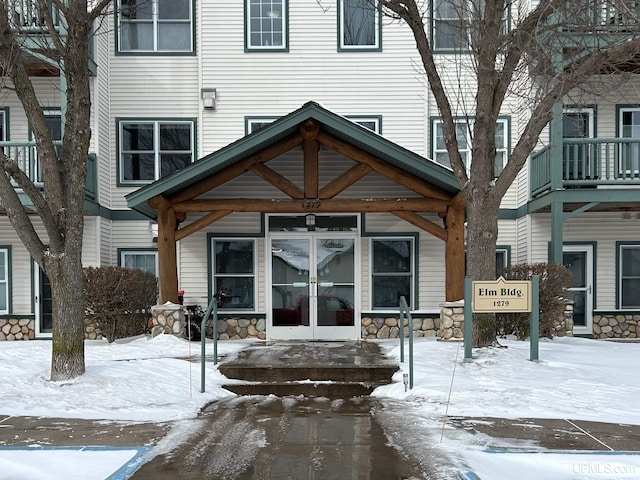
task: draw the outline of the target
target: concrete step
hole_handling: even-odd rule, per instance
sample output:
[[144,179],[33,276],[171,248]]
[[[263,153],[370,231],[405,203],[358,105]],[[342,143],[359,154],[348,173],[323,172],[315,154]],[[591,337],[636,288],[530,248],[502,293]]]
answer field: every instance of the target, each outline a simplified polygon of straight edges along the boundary
[[331,399],[340,398],[348,398],[369,395],[377,385],[364,383],[326,382],[307,382],[303,383],[297,382],[266,382],[268,383],[234,384],[223,385],[224,388],[238,395],[273,395],[281,397],[302,395],[306,397],[326,397]]
[[361,383],[365,382],[379,384],[391,383],[392,374],[399,368],[395,365],[337,366],[333,365],[301,366],[248,365],[233,362],[220,364],[219,371],[228,378],[244,380],[250,382],[286,382],[307,380]]

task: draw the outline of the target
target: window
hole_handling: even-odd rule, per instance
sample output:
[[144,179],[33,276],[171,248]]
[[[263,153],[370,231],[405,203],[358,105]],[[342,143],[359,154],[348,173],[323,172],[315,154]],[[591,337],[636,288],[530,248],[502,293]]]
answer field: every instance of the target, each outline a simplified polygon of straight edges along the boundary
[[[56,146],[56,151],[59,157],[60,153],[62,140],[62,117],[60,109],[43,109],[43,113],[45,118],[45,123]],[[33,166],[33,170],[36,174],[35,182],[39,183],[43,182],[41,162],[38,159],[38,154],[34,147],[32,159],[36,162]],[[30,132],[31,141],[35,141],[35,137],[33,131]]]
[[[356,123],[368,129],[380,134],[381,130],[382,116],[347,115],[346,117]],[[245,117],[245,134],[251,134],[263,128],[277,120],[280,117],[259,116],[254,117]]]
[[372,299],[371,304],[374,309],[397,309],[401,295],[406,298],[408,305],[412,308],[413,303],[414,268],[414,238],[381,238],[371,240],[371,277],[371,293]]
[[192,0],[119,0],[119,7],[118,18],[119,22],[118,39],[118,52],[193,52]]
[[194,121],[119,121],[120,183],[125,184],[132,184],[147,183],[172,174],[192,163],[194,155]]
[[245,0],[245,28],[246,32],[245,47],[247,50],[266,51],[286,51],[288,45],[287,30],[288,24],[287,13],[287,0]]
[[504,269],[510,265],[510,247],[508,246],[502,247],[497,245],[496,250],[496,278],[497,278],[503,275]]
[[349,115],[345,117],[356,123],[370,130],[379,134],[381,133],[381,126],[382,118],[379,116],[369,116],[353,115]]
[[626,244],[618,243],[618,270],[619,286],[618,284],[619,307],[623,309],[640,309],[640,244]]
[[373,49],[378,50],[381,48],[380,36],[380,13],[376,8],[375,3],[368,0],[339,0],[339,23],[338,27],[339,35],[339,50],[369,50]]
[[[510,130],[508,118],[502,118],[497,120],[495,136],[496,149],[495,168],[495,175],[498,176],[506,164],[508,158]],[[471,162],[473,119],[471,118],[453,120],[455,124],[458,147],[467,171],[469,171]],[[433,159],[438,163],[449,168],[451,167],[450,161],[444,141],[442,122],[439,118],[434,120],[432,140],[433,145],[432,150]]]
[[[573,180],[591,178],[595,175],[589,160],[589,144],[585,143],[565,143],[563,145],[563,168],[565,180]],[[586,139],[594,137],[594,108],[565,108],[563,115],[563,138],[568,139]]]
[[10,285],[10,252],[9,247],[0,247],[0,314],[9,314]]
[[119,249],[120,265],[122,267],[140,270],[157,275],[157,250],[145,250],[143,249],[137,250]]
[[[479,7],[481,8],[484,2],[478,2],[471,0],[440,0],[433,3],[432,12],[432,44],[434,50],[446,50],[450,51],[463,50],[468,50],[470,46],[470,34],[469,27],[472,22],[477,22],[479,15]],[[511,3],[507,1],[503,14],[502,31],[507,32],[509,24],[509,18]]]
[[8,108],[0,108],[0,141],[8,141],[9,137],[9,120],[8,122],[9,113]]
[[238,310],[255,310],[255,241],[251,239],[212,239],[212,268],[213,276],[212,289],[213,293],[220,296],[219,309]]
[[619,109],[619,122],[618,131],[621,138],[634,140],[620,145],[619,163],[617,173],[622,176],[640,176],[640,107],[625,107]]
[[277,120],[280,117],[245,117],[245,134],[250,134],[255,132],[267,126]]

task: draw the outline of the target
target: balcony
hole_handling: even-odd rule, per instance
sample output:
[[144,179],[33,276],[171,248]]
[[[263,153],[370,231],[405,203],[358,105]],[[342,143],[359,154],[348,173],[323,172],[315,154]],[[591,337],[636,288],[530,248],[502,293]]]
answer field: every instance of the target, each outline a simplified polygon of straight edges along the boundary
[[[43,184],[42,178],[42,174],[38,159],[35,142],[0,142],[0,148],[4,149],[6,155],[17,163],[21,170],[25,172],[34,183],[38,187],[42,188]],[[96,156],[94,153],[90,153],[87,159],[87,176],[85,186],[85,195],[88,200],[97,200],[97,167]],[[62,142],[55,142],[58,149]]]
[[[37,0],[6,0],[4,4],[9,13],[9,19],[12,29],[18,31],[26,33],[48,33],[44,12],[39,8]],[[62,24],[60,14],[58,10],[53,4],[52,0],[45,0],[48,12],[52,20],[54,27],[60,32]]]
[[640,187],[640,139],[606,138],[591,138],[587,139],[564,139],[562,147],[562,168],[555,170],[563,175],[560,182],[553,182],[552,158],[551,154],[552,146],[548,146],[543,149],[532,154],[530,160],[530,184],[531,196],[535,197],[544,192],[552,189],[552,183],[562,188],[588,188],[625,187],[636,188]]

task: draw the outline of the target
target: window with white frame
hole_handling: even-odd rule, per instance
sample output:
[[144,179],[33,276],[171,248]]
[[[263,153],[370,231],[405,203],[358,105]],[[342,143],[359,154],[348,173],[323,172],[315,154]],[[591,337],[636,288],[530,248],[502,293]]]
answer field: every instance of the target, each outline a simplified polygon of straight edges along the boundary
[[122,249],[120,252],[120,266],[127,268],[145,271],[157,276],[157,272],[158,258],[156,250],[146,250],[142,249],[138,250],[130,250]]
[[[467,50],[470,48],[470,25],[474,22],[478,22],[481,11],[479,8],[485,3],[473,0],[440,0],[432,3],[432,44],[434,50],[452,51]],[[506,32],[509,25],[509,14],[511,6],[511,2],[507,1],[505,5],[502,22],[502,32]]]
[[255,132],[269,125],[278,119],[278,117],[245,117],[245,134],[250,134]]
[[10,279],[9,262],[9,247],[0,247],[0,314],[9,314]]
[[212,243],[212,270],[213,274],[212,285],[212,290],[214,294],[219,296],[219,310],[255,310],[256,261],[255,250],[255,239],[219,239],[213,238]]
[[619,306],[622,309],[640,309],[640,243],[636,244],[619,244],[618,261],[619,261],[618,270],[619,286],[618,284]]
[[620,145],[620,150],[618,170],[618,174],[625,176],[640,176],[640,107],[619,107],[619,126],[618,124],[619,137],[631,140]]
[[379,49],[381,45],[380,38],[380,24],[381,18],[379,10],[376,7],[375,2],[368,0],[339,0],[339,50],[364,50]]
[[503,275],[504,269],[509,266],[509,247],[504,247],[496,246],[496,278]]
[[[563,142],[563,164],[564,178],[571,180],[588,178],[596,172],[591,172],[592,168],[590,164],[590,145],[586,143]],[[594,137],[595,125],[595,112],[594,108],[575,108],[565,107],[563,114],[563,138],[568,139],[585,139]]]
[[[382,120],[380,116],[352,115],[348,115],[345,117],[364,127],[377,133],[381,133],[381,126]],[[245,134],[250,134],[263,128],[276,121],[279,117],[258,116],[260,117],[245,117]]]
[[178,53],[193,51],[193,0],[119,0],[118,19],[119,26],[118,33],[118,52]]
[[[456,136],[458,143],[458,148],[467,171],[470,170],[472,152],[473,118],[455,119],[455,124]],[[498,176],[505,166],[508,159],[509,141],[509,118],[501,118],[496,122],[495,141],[496,148],[495,167],[495,175]],[[450,159],[444,141],[443,124],[441,119],[434,119],[433,125],[432,154],[433,159],[438,163],[449,168],[451,167]]]
[[8,108],[0,108],[0,141],[7,141],[9,136]]
[[371,240],[371,304],[373,309],[394,309],[398,308],[400,297],[404,296],[410,308],[413,308],[414,264],[414,238],[376,238]]
[[194,157],[194,122],[171,120],[164,121],[142,120],[121,120],[119,124],[120,183],[125,184],[130,183],[134,184],[147,183],[169,175],[191,164]]
[[245,0],[245,14],[246,50],[252,50],[283,51],[287,49],[287,30],[288,26],[287,11],[287,0]]

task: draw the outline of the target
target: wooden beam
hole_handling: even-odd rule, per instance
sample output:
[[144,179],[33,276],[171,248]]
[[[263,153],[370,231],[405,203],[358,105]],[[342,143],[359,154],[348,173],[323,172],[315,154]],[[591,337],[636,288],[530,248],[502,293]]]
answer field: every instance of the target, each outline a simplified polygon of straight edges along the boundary
[[296,199],[300,199],[304,198],[304,193],[294,184],[289,180],[272,169],[261,163],[253,165],[249,170],[254,173],[290,197]]
[[407,211],[393,211],[392,213],[400,218],[433,235],[442,240],[447,241],[447,232],[445,228],[441,227],[419,215],[413,212]]
[[233,212],[230,210],[222,210],[218,211],[215,211],[208,214],[177,230],[176,235],[176,240],[178,241],[192,234],[222,218],[228,215]]
[[241,212],[288,213],[322,213],[373,212],[415,211],[426,212],[438,212],[446,210],[449,202],[442,200],[438,200],[415,197],[408,198],[378,199],[330,199],[326,200],[312,199],[297,200],[293,199],[249,199],[245,198],[189,200],[174,204],[173,208],[178,212],[208,212],[220,210],[229,210]]
[[355,165],[343,174],[339,176],[321,189],[319,193],[319,199],[328,199],[334,197],[368,174],[371,170],[370,166],[360,163],[356,163]]
[[158,202],[160,207],[157,211],[158,233],[159,295],[159,302],[160,304],[170,301],[174,303],[178,303],[178,286],[177,269],[176,240],[175,236],[177,223],[174,209],[169,206],[164,202]]
[[313,120],[307,120],[300,128],[300,132],[303,138],[302,148],[303,152],[304,176],[304,198],[315,199],[319,197],[319,145],[317,138],[320,129],[318,123]]
[[428,183],[399,168],[394,166],[328,134],[321,131],[318,136],[319,142],[334,151],[354,161],[368,165],[375,171],[381,175],[425,197],[447,200],[451,200],[451,195],[443,190]]
[[201,180],[170,197],[171,202],[180,202],[186,200],[195,198],[227,182],[236,178],[249,170],[253,165],[267,162],[289,151],[302,143],[303,139],[299,132],[249,156],[220,171]]
[[464,211],[462,208],[453,206],[448,209],[445,221],[448,234],[445,249],[446,277],[446,301],[449,302],[457,301],[464,298],[465,255],[464,242]]

